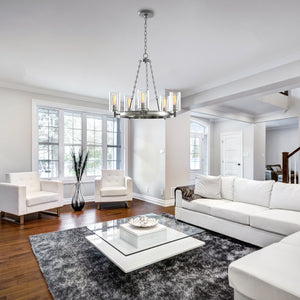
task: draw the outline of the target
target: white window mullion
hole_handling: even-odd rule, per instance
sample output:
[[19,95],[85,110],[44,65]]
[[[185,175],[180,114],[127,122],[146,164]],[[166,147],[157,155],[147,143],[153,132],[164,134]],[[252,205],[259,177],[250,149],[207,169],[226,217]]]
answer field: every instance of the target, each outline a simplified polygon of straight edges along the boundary
[[64,177],[64,112],[63,110],[59,110],[59,177],[61,181]]
[[103,127],[102,134],[102,169],[106,170],[107,168],[107,118],[105,115],[103,118],[102,129]]
[[[87,151],[87,115],[86,113],[82,113],[82,147],[83,153],[86,153]],[[86,168],[83,176],[86,177],[87,175],[87,171]]]

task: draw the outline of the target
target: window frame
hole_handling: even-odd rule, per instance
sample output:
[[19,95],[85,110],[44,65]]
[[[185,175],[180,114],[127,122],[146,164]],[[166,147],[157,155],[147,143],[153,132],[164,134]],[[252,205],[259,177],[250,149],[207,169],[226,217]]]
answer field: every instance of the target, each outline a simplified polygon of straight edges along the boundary
[[[52,102],[43,100],[33,99],[32,102],[32,171],[39,171],[38,166],[38,108],[54,109],[59,111],[59,176],[55,178],[44,178],[47,179],[55,179],[63,181],[65,183],[72,183],[76,181],[75,176],[69,177],[64,176],[64,113],[67,112],[80,113],[82,118],[82,146],[85,151],[87,148],[87,116],[100,116],[102,119],[102,170],[106,169],[107,154],[106,150],[107,148],[106,138],[107,140],[106,123],[107,118],[111,118],[112,116],[107,114],[107,110],[77,106],[69,104]],[[128,124],[127,120],[120,120],[121,150],[121,159],[120,168],[124,169],[127,175],[128,163],[128,154],[127,150],[128,146],[128,136],[124,133],[128,131]],[[86,170],[83,178],[83,182],[92,182],[97,177],[102,175],[88,175]]]
[[190,148],[189,155],[189,165],[190,173],[193,174],[200,173],[205,175],[209,174],[210,170],[210,154],[209,156],[210,150],[210,126],[209,122],[206,122],[201,119],[196,118],[192,117],[190,121],[190,129],[192,123],[196,123],[205,129],[203,133],[198,133],[190,130],[190,142],[192,137],[199,138],[203,137],[202,138],[204,139],[206,135],[206,145],[205,149],[206,153],[206,157],[207,161],[205,163],[205,159],[202,157],[203,155],[202,151],[200,146],[200,169],[192,169],[191,166],[191,155],[192,153]]

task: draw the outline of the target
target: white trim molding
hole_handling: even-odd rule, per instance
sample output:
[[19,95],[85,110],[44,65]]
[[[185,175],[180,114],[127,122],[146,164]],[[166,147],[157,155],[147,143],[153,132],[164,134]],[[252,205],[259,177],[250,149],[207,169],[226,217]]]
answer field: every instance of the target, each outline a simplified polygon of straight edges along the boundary
[[[86,202],[94,202],[95,200],[94,201],[94,196],[84,196],[85,203]],[[71,204],[72,198],[64,198],[63,201],[64,205],[67,205]]]
[[147,202],[161,206],[165,207],[174,206],[176,200],[172,199],[167,200],[161,199],[147,195],[140,194],[136,193],[133,193],[133,198],[134,198]]

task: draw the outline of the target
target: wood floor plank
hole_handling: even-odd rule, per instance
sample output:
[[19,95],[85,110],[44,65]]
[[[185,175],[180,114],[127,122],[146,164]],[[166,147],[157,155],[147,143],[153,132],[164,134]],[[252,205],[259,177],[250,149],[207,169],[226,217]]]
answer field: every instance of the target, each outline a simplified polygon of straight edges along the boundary
[[148,213],[155,213],[166,212],[174,215],[175,207],[163,207],[142,201],[134,199],[130,208],[125,208],[121,203],[119,207],[106,206],[108,207],[97,211],[95,203],[90,202],[86,204],[82,212],[73,212],[71,206],[67,205],[62,208],[60,217],[51,216],[42,214],[39,219],[38,214],[25,215],[25,225],[19,225],[0,220],[0,300],[21,299],[52,299],[45,280],[39,268],[39,266],[32,252],[28,236],[37,234],[68,229],[78,227],[87,226],[98,222],[102,222]]

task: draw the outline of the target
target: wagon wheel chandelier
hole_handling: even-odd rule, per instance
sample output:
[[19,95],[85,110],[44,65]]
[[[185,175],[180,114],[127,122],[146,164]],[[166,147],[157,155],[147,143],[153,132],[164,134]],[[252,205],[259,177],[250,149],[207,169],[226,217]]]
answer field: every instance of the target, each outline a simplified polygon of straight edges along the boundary
[[[138,15],[144,18],[144,52],[142,58],[138,62],[138,66],[131,96],[123,96],[123,98],[119,92],[110,92],[109,97],[109,110],[114,113],[114,117],[133,119],[164,119],[172,117],[176,117],[176,113],[181,110],[181,92],[169,92],[168,96],[164,95],[158,96],[154,76],[152,65],[147,49],[147,21],[154,16],[154,12],[152,10],[144,9],[139,11],[138,10]],[[137,85],[142,62],[145,68],[145,75],[146,81],[144,89],[137,89]],[[154,92],[154,97],[157,108],[155,111],[150,109],[149,73],[149,72],[150,69],[150,73]]]

